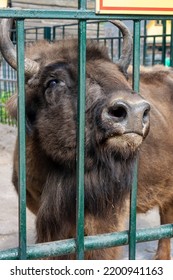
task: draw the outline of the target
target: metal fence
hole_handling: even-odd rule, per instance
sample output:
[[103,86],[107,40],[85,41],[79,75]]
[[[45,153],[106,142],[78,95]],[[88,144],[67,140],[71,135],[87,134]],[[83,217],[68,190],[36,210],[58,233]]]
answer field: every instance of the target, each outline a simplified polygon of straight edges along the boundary
[[[85,108],[85,78],[86,56],[86,20],[107,20],[111,19],[132,20],[134,32],[134,44],[133,63],[134,71],[133,86],[135,91],[139,91],[139,77],[140,55],[140,30],[141,20],[146,20],[145,16],[132,15],[124,16],[120,15],[116,16],[110,15],[97,15],[92,11],[86,9],[86,1],[80,0],[78,9],[72,11],[38,10],[21,10],[9,9],[0,10],[0,17],[16,17],[18,69],[17,73],[18,87],[18,114],[19,156],[19,172],[20,176],[19,181],[20,192],[19,199],[19,247],[0,252],[0,259],[29,259],[47,257],[51,255],[58,255],[76,253],[77,259],[83,259],[85,250],[101,249],[104,248],[129,244],[129,259],[135,259],[136,251],[136,243],[146,241],[172,237],[173,234],[172,225],[165,225],[158,228],[136,230],[136,200],[137,186],[136,175],[131,194],[130,220],[129,231],[109,233],[96,236],[84,236],[84,158]],[[78,121],[78,145],[77,168],[76,172],[77,176],[77,212],[76,239],[57,241],[46,244],[27,245],[26,238],[26,168],[25,164],[26,160],[25,135],[25,112],[24,57],[24,22],[26,18],[37,18],[70,19],[78,20],[79,31],[78,35],[79,45],[79,88]],[[173,16],[147,16],[147,19],[173,19]],[[171,50],[171,56],[173,51]],[[137,165],[136,170],[137,173]]]

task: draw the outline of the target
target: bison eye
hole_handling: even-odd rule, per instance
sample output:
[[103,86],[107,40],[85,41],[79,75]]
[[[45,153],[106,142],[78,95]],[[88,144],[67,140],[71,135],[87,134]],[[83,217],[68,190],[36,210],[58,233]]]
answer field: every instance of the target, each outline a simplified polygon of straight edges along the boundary
[[52,88],[50,89],[54,88],[57,84],[60,86],[64,86],[65,84],[65,82],[57,79],[53,79],[51,80],[47,83],[46,88]]
[[54,80],[50,80],[47,85],[47,88],[53,88],[60,82],[56,79],[52,79]]

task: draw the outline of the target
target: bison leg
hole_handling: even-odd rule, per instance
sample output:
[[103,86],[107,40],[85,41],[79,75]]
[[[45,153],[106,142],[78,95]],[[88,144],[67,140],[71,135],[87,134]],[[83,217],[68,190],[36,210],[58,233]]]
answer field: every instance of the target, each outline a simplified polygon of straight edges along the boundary
[[[158,245],[158,246],[155,258],[157,260],[170,260],[171,258],[171,244],[170,239],[162,238],[164,239],[159,240]],[[161,208],[159,209],[160,215],[160,219],[161,225],[166,224],[173,223],[173,201],[169,204],[167,204],[165,208]]]

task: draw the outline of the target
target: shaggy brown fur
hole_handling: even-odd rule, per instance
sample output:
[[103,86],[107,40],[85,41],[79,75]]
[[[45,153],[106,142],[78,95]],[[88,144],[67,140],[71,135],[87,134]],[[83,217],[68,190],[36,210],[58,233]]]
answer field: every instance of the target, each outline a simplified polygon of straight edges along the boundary
[[[31,211],[37,215],[37,242],[45,242],[75,237],[76,210],[76,142],[77,104],[77,87],[78,83],[77,72],[78,49],[76,41],[65,41],[52,44],[41,42],[27,49],[26,56],[35,60],[41,64],[40,71],[33,77],[26,82],[27,149],[27,205]],[[125,77],[116,64],[111,62],[105,49],[88,42],[87,49],[87,61],[86,86],[87,90],[86,107],[85,188],[85,235],[92,235],[123,230],[125,216],[127,212],[127,200],[132,183],[133,169],[138,150],[149,129],[148,103],[144,101],[142,97],[133,92]],[[162,106],[165,101],[165,114],[171,113],[170,102],[166,102],[164,98],[161,104],[155,110],[153,102],[160,103],[156,96],[162,94],[161,88],[170,100],[170,85],[166,82],[170,78],[165,75],[165,85],[161,85],[161,80],[151,73],[153,77],[150,83],[146,72],[142,77],[141,93],[150,100],[152,107],[152,127],[150,135],[142,149],[145,155],[140,157],[140,170],[138,207],[140,211],[146,211],[158,203],[157,194],[163,188],[164,193],[171,183],[166,178],[167,185],[161,185],[165,179],[159,181],[160,175],[167,174],[168,168],[167,164],[163,173],[155,167],[158,162],[158,148],[162,147],[163,151],[161,166],[164,162],[165,151],[169,147],[163,141],[167,141],[168,133],[166,126],[171,127],[162,113]],[[85,259],[114,259],[119,257],[119,247],[102,250],[94,250],[85,254]],[[18,191],[18,152],[16,144],[14,156],[13,183]],[[16,118],[17,112],[16,98],[15,96],[8,102],[8,108],[11,115]],[[163,129],[158,130],[158,122]],[[74,258],[74,256],[66,256],[63,258]],[[167,194],[164,202],[168,202]],[[165,136],[165,140],[159,139]],[[169,189],[169,197],[172,195]],[[146,197],[146,203],[142,203]],[[167,119],[171,119],[170,114]],[[151,162],[155,159],[156,163]]]

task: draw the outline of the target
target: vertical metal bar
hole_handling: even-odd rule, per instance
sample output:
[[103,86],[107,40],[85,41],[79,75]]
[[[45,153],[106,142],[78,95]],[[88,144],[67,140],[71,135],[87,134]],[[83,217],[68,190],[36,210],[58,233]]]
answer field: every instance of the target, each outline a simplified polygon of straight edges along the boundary
[[107,43],[107,39],[104,39],[104,45],[106,48]]
[[171,20],[171,34],[170,49],[170,66],[173,67],[173,20]]
[[97,40],[99,38],[100,30],[100,22],[97,22]]
[[56,37],[56,26],[53,26],[53,39],[52,37],[53,41],[54,41]]
[[20,19],[16,23],[17,33],[17,59],[18,69],[17,73],[18,87],[18,118],[19,152],[19,188],[20,192],[19,197],[19,259],[26,259],[26,164],[25,131],[25,87],[24,64],[24,20]]
[[62,31],[62,39],[66,38],[65,37],[65,26],[63,24]]
[[155,63],[155,58],[156,44],[156,36],[154,36],[153,39],[152,54],[152,65],[156,64]]
[[162,45],[162,64],[164,65],[165,64],[166,52],[166,20],[163,20],[162,22],[163,26],[163,30]]
[[[134,260],[136,256],[136,214],[137,194],[137,176],[138,178],[137,171],[137,162],[136,160],[135,166],[133,183],[131,193],[130,217],[129,236],[129,258],[130,260]],[[133,89],[138,92],[139,90],[140,67],[140,21],[134,21],[134,34],[133,41],[134,46],[133,59]]]
[[38,29],[36,27],[36,35],[35,33],[36,37],[35,39],[37,42],[38,38]]
[[147,27],[146,29],[147,24],[147,20],[144,20],[144,32],[143,47],[143,65],[147,64],[146,63],[147,48]]
[[[77,226],[76,233],[77,231],[76,244],[76,253],[77,259],[81,260],[84,259],[84,175],[85,153],[85,103],[86,81],[86,20],[80,20],[78,28],[78,35],[79,55],[78,60],[79,58],[78,65],[78,84],[79,82],[78,89],[78,126],[77,139],[78,143],[77,148]],[[85,8],[85,1],[79,1],[79,8]]]
[[44,39],[50,41],[51,41],[51,27],[44,27],[43,31],[44,29]]
[[78,9],[84,9],[85,10],[87,6],[87,3],[86,2],[88,1],[84,0],[78,0]]
[[121,54],[121,48],[122,42],[121,41],[122,39],[120,29],[118,32],[118,60],[120,58]]
[[113,38],[111,38],[111,58],[113,61]]
[[133,46],[134,44],[133,53],[133,89],[138,92],[139,91],[139,87],[140,69],[140,21],[136,20],[134,22],[134,29]]

